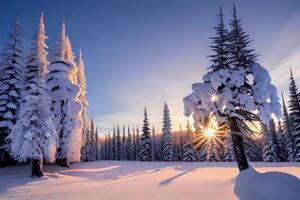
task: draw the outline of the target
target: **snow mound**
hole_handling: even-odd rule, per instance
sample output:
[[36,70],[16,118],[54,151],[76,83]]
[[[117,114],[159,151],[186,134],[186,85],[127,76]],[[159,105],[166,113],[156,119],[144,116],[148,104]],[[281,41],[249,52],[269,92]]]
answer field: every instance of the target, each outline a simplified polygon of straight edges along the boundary
[[234,193],[238,196],[240,200],[285,200],[283,199],[290,200],[300,200],[300,180],[295,176],[286,173],[278,172],[273,172],[261,173],[257,172],[253,167],[242,172],[236,177],[235,182]]

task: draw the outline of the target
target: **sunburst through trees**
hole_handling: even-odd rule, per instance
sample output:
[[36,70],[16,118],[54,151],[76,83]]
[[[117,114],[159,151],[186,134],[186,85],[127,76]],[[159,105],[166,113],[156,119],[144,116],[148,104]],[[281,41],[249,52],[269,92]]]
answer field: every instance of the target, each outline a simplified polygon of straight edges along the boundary
[[216,120],[215,116],[211,114],[207,119],[206,117],[205,123],[200,126],[195,132],[196,132],[196,136],[194,145],[197,150],[198,150],[199,154],[199,159],[203,161],[218,161],[222,160],[223,155],[220,150],[223,148],[224,142],[223,143],[225,136],[226,138],[227,130],[227,125],[224,123],[220,123]]

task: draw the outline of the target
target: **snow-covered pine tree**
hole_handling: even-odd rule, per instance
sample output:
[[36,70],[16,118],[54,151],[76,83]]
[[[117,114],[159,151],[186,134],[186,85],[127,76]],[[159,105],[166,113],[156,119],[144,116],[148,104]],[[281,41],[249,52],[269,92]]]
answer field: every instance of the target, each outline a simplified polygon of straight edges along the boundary
[[207,153],[206,161],[215,162],[217,162],[221,161],[221,157],[220,159],[218,152],[219,152],[219,147],[220,149],[219,143],[213,138],[208,138],[207,151],[206,149]]
[[279,145],[277,135],[278,133],[277,132],[275,123],[273,119],[271,119],[269,123],[269,132],[273,145],[273,154],[276,160],[276,161],[280,161],[279,156]]
[[[144,114],[144,118],[143,123],[142,134],[139,141],[140,141],[139,148],[139,160],[142,161],[151,161],[151,137],[149,125],[148,118],[148,116],[146,108],[145,107]],[[138,132],[137,135],[139,135]]]
[[100,153],[99,152],[100,158],[100,160],[106,160],[106,146],[105,133],[103,139],[101,136],[99,139]]
[[116,130],[114,126],[113,128],[113,135],[111,141],[111,160],[116,160],[117,141]]
[[293,161],[298,162],[300,161],[300,103],[298,97],[298,89],[296,85],[295,78],[294,80],[292,69],[290,71],[290,77],[289,94],[290,98],[289,105],[290,114],[289,115],[290,119],[292,136],[293,148]]
[[225,140],[225,153],[223,161],[227,162],[231,162],[235,161],[234,151],[233,146],[232,139],[231,135],[227,134]]
[[[229,35],[230,55],[230,69],[226,68],[209,72],[203,76],[203,83],[196,83],[192,85],[193,92],[188,96],[184,98],[185,108],[185,115],[189,116],[193,114],[194,120],[194,126],[196,131],[208,116],[214,114],[218,122],[228,123],[230,132],[234,148],[235,156],[240,171],[247,169],[249,166],[243,144],[243,137],[239,133],[246,132],[240,129],[248,126],[246,121],[252,121],[260,119],[265,123],[269,122],[272,112],[277,117],[281,117],[280,105],[276,87],[271,82],[271,78],[267,70],[255,62],[256,56],[253,50],[249,48],[250,39],[241,26],[240,19],[237,18],[236,10],[234,6],[233,13],[233,18],[231,22],[232,29]],[[249,76],[254,78],[249,79]]]
[[119,124],[117,128],[116,144],[116,160],[121,160],[122,152],[121,153],[122,147],[121,135],[120,131]]
[[109,160],[113,160],[113,146],[111,145],[113,145],[111,137],[111,135],[112,134],[108,133],[108,142],[107,140],[108,144],[107,147],[108,145],[108,151],[107,149],[108,153],[107,159]]
[[18,19],[17,20],[13,32],[9,34],[8,39],[5,45],[2,55],[2,60],[0,64],[0,75],[1,73],[0,82],[0,165],[4,166],[8,164],[11,160],[9,156],[10,142],[8,136],[17,120],[17,115],[20,107],[21,99],[23,75],[22,72],[25,70],[24,63],[22,42],[21,31],[21,25]]
[[104,160],[108,160],[108,151],[109,153],[108,148],[108,134],[105,134],[104,139],[104,145],[101,146],[104,148],[102,152],[102,156],[103,154],[102,159]]
[[[53,120],[53,116],[49,108],[50,101],[47,95],[47,89],[41,74],[40,80],[35,86],[31,83],[31,88],[26,95],[19,114],[20,118],[17,122],[13,128],[11,133],[8,137],[12,140],[10,153],[17,161],[24,162],[28,159],[32,159],[32,176],[36,176],[39,177],[43,176],[42,168],[43,166],[43,158],[47,162],[53,162],[55,161],[57,134]],[[38,59],[36,59],[26,64],[31,64],[31,66],[40,64]]]
[[[262,158],[263,140],[262,138],[258,138],[256,135],[260,133],[255,134],[254,130],[252,130],[248,127],[245,126],[245,124],[239,124],[240,133],[243,135],[243,139],[245,152],[249,161],[255,161],[255,162],[264,160]],[[265,132],[261,132],[262,135]]]
[[132,160],[136,160],[137,156],[137,147],[136,142],[137,140],[136,139],[135,128],[133,128],[133,134],[132,139],[133,143],[132,141],[133,145]]
[[105,160],[110,160],[110,135],[109,137],[110,133],[107,133],[105,139]]
[[197,159],[194,147],[193,148],[193,144],[194,136],[188,119],[187,121],[186,134],[186,138],[185,143],[183,149],[183,158],[182,160],[186,162],[193,162],[197,161]]
[[126,152],[125,159],[130,161],[131,160],[133,159],[133,140],[132,136],[130,132],[130,128],[128,124],[127,136],[126,143]]
[[140,136],[139,129],[140,128],[136,127],[136,138],[135,142],[136,148],[136,160],[139,160],[140,144]]
[[95,148],[95,160],[99,160],[103,159],[101,157],[101,153],[100,149],[101,149],[99,137],[98,133],[98,129],[96,126],[95,135],[95,146],[94,144]]
[[206,161],[207,155],[207,153],[206,140],[202,131],[198,128],[195,131],[195,137],[193,141],[193,146],[195,150],[196,156],[196,158],[200,161]]
[[81,157],[81,161],[86,162],[92,162],[96,160],[97,151],[96,148],[96,143],[95,128],[94,124],[93,119],[92,119],[90,124],[88,128],[88,131],[85,137],[86,137],[85,142],[82,148],[81,153],[82,153]]
[[182,128],[180,123],[179,137],[178,148],[178,160],[181,161],[183,160],[184,146],[185,142],[183,141],[187,139],[186,138],[185,139],[183,133]]
[[286,151],[284,138],[283,135],[283,129],[281,121],[279,119],[277,126],[277,132],[278,148],[278,153],[279,161],[284,162],[288,161],[287,160],[287,155]]
[[277,160],[275,154],[274,155],[275,151],[273,141],[272,135],[271,135],[269,130],[268,129],[267,125],[266,125],[262,123],[262,128],[263,134],[263,151],[262,158],[263,156],[263,161],[268,162],[277,162]]
[[292,130],[290,118],[289,116],[287,107],[285,103],[284,97],[282,91],[281,93],[282,98],[283,112],[283,133],[286,155],[287,153],[287,161],[293,161],[294,156],[293,151],[292,131]]
[[92,156],[91,154],[92,158],[92,161],[95,161],[96,155],[96,149],[95,145],[96,143],[95,138],[96,140],[95,134],[95,130],[94,121],[92,118],[90,125],[90,134],[91,146]]
[[57,152],[57,163],[62,166],[69,167],[69,162],[75,162],[80,160],[82,141],[82,122],[81,115],[82,105],[78,98],[80,91],[80,87],[77,83],[77,68],[72,51],[70,42],[65,33],[65,24],[63,23],[53,54],[51,57],[51,62],[49,66],[49,72],[47,80],[47,84],[49,87],[50,95],[52,100],[51,107],[56,119],[56,129],[59,134],[59,142]]
[[165,161],[174,161],[174,154],[172,145],[172,141],[171,124],[170,114],[167,103],[164,104],[163,114],[163,118],[162,125],[163,125],[162,132],[162,160]]
[[121,152],[122,153],[121,160],[126,160],[126,130],[125,132],[126,128],[125,130],[125,125],[123,125],[122,139],[122,143]]
[[152,146],[152,152],[151,150],[152,154],[152,161],[157,161],[158,159],[158,152],[159,154],[157,147],[157,140],[154,126],[153,124],[152,129],[152,143],[151,148]]
[[79,59],[77,64],[78,68],[77,78],[77,82],[80,87],[80,93],[78,97],[78,98],[82,105],[82,110],[81,114],[82,122],[82,140],[83,146],[86,142],[86,138],[89,133],[88,134],[89,128],[89,123],[87,118],[87,114],[88,102],[86,94],[86,88],[85,71],[85,67],[84,62],[82,57],[82,53],[81,48],[79,54]]
[[214,26],[216,36],[212,37],[211,36],[212,42],[211,49],[213,53],[214,54],[207,56],[211,58],[212,65],[208,68],[213,71],[217,71],[221,69],[227,68],[231,67],[229,65],[229,55],[230,51],[229,46],[229,37],[228,32],[224,24],[224,20],[222,8],[220,5],[220,12],[218,16],[218,24],[215,28]]
[[226,145],[225,143],[227,134],[225,134],[226,132],[224,131],[224,134],[216,134],[216,140],[218,141],[217,143],[218,151],[217,150],[218,157],[221,159],[218,161],[223,161],[225,159],[226,149]]
[[235,5],[233,5],[233,15],[230,24],[231,29],[228,36],[229,42],[229,64],[235,68],[243,68],[248,72],[252,71],[250,70],[251,66],[256,59],[257,55],[254,53],[254,49],[249,48],[249,45],[252,40],[250,39],[248,34],[243,30],[241,23],[241,19],[239,19],[237,15],[237,11]]
[[81,154],[81,161],[86,162],[90,162],[94,161],[94,148],[93,148],[94,146],[92,142],[91,135],[91,130],[89,129],[87,134],[86,137],[84,146],[82,147]]
[[45,35],[45,29],[43,21],[43,15],[42,13],[38,30],[33,38],[31,50],[27,58],[25,74],[24,80],[24,84],[27,89],[21,106],[18,120],[8,137],[11,141],[10,150],[10,154],[17,160],[24,163],[28,159],[32,159],[32,176],[43,177],[42,166],[43,168],[43,159],[48,162],[54,162],[55,160],[57,134],[53,120],[54,117],[51,112],[49,106],[50,103],[45,82],[46,69],[48,64],[46,56],[47,55],[46,50],[45,39],[47,38]]

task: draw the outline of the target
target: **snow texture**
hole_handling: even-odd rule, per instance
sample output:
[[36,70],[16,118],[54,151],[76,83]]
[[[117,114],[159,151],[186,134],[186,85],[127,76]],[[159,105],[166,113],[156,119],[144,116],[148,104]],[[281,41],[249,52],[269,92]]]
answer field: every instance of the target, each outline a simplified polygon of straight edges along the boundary
[[278,200],[296,200],[300,199],[299,188],[300,167],[299,163],[255,163],[254,165],[258,172],[247,170],[238,175],[238,170],[235,163],[211,163],[207,162],[197,163],[175,162],[149,162],[117,161],[98,161],[100,162],[82,163],[77,163],[72,165],[70,169],[63,168],[51,165],[45,166],[45,178],[39,179],[34,179],[30,178],[30,165],[9,167],[0,170],[0,199],[4,200],[21,199],[51,199],[62,200],[69,199],[76,200],[83,199],[96,200],[100,199],[107,200],[115,199],[120,200],[136,199],[141,200],[151,199],[160,200],[197,200],[201,199],[208,200],[218,200],[222,199],[227,200]]
[[[277,93],[276,87],[271,82],[270,76],[267,70],[257,63],[254,62],[251,68],[251,74],[247,75],[245,69],[221,69],[214,72],[210,72],[203,76],[203,83],[194,83],[192,86],[193,93],[184,98],[184,112],[187,117],[193,114],[194,122],[194,127],[197,128],[204,123],[205,118],[212,113],[216,114],[217,121],[224,121],[226,115],[238,117],[242,119],[244,118],[235,112],[235,109],[240,109],[252,112],[258,112],[257,114],[264,123],[268,123],[271,118],[271,114],[274,113],[276,117],[281,118],[281,107]],[[253,96],[248,93],[241,93],[236,90],[232,90],[232,88],[238,88],[244,85],[245,82],[251,86]],[[220,86],[224,89],[219,90]],[[252,78],[252,84],[250,81]]]
[[245,170],[238,175],[235,180],[235,186],[234,190],[236,195],[242,200],[281,200],[285,199],[290,200],[300,200],[300,181],[297,177],[290,174],[278,172],[274,172],[260,173],[256,171],[253,167],[248,168],[250,169]]

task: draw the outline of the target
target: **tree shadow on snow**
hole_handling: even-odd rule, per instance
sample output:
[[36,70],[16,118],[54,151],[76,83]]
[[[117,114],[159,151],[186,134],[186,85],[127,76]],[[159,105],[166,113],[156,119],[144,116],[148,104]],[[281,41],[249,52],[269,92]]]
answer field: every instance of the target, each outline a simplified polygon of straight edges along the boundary
[[237,197],[241,200],[285,200],[283,199],[290,200],[300,200],[300,180],[296,177],[290,174],[279,172],[274,172],[260,173],[256,171],[252,167],[242,172],[236,177],[235,182],[234,191]]
[[0,169],[0,195],[9,192],[10,190],[14,190],[13,193],[21,192],[22,191],[16,190],[18,187],[33,183],[33,182],[44,181],[42,180],[46,178],[32,178],[30,177],[31,173],[31,166],[29,165],[23,165],[19,166],[11,166],[6,168]]
[[72,165],[71,169],[55,170],[56,168],[48,170],[53,175],[57,174],[58,175],[71,176],[85,178],[92,180],[105,182],[106,181],[116,180],[122,178],[127,178],[137,176],[141,174],[152,173],[159,171],[166,166],[159,166],[151,164],[151,162],[134,162],[126,161],[128,162],[118,161],[100,161],[98,162],[84,163],[80,163]]
[[195,170],[201,166],[197,165],[193,165],[189,166],[185,165],[178,165],[180,166],[175,166],[174,169],[178,171],[180,171],[182,172],[178,174],[162,181],[158,184],[162,186],[167,185],[171,183],[176,179],[181,177],[182,176],[183,176],[188,173]]

